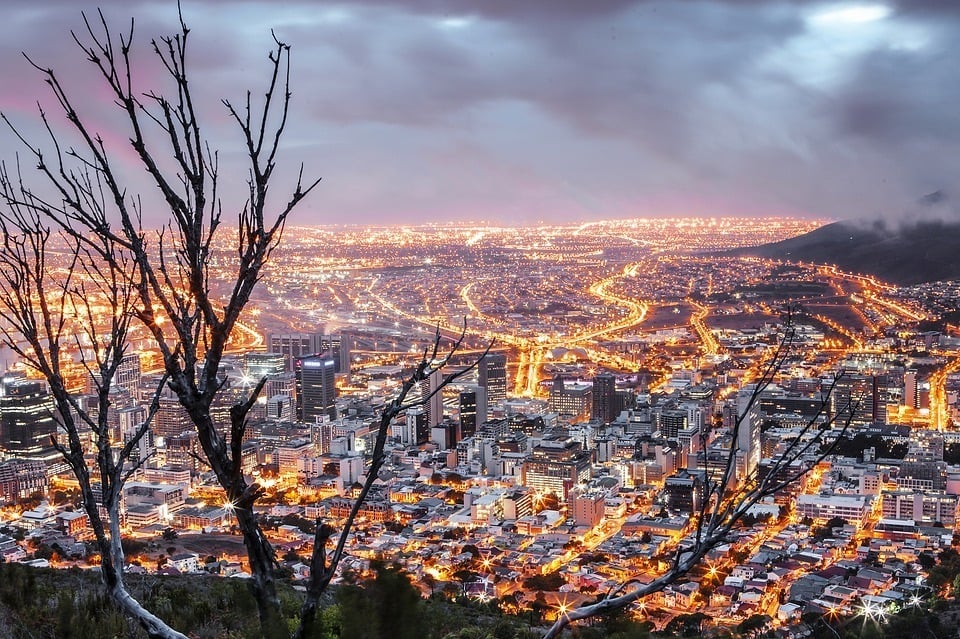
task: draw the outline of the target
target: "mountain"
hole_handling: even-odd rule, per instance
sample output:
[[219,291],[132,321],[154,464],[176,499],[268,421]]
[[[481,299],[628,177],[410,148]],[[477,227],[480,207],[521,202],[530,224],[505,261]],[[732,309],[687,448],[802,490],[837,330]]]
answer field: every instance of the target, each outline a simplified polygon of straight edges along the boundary
[[733,254],[758,256],[793,261],[806,261],[836,265],[845,271],[872,274],[883,280],[903,285],[950,279],[960,279],[960,222],[950,222],[928,220],[895,226],[882,221],[870,222],[838,222],[826,225],[806,234],[779,242],[735,250]]

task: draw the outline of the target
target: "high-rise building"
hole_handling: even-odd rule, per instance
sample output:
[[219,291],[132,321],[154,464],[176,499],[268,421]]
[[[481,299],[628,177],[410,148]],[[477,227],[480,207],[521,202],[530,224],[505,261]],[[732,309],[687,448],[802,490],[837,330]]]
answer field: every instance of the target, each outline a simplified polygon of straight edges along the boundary
[[49,480],[46,467],[43,461],[23,459],[11,459],[0,464],[0,505],[8,502],[12,503],[18,500],[26,499],[38,493],[45,494],[49,484]]
[[918,376],[916,369],[909,369],[904,373],[903,405],[910,408],[919,408]]
[[341,330],[339,342],[339,348],[337,353],[330,353],[338,358],[339,366],[338,373],[349,374],[351,367],[351,352],[355,347],[356,338],[355,334],[345,330]]
[[692,514],[699,510],[704,498],[705,481],[703,471],[691,471],[684,469],[669,477],[665,480],[663,490],[665,505],[668,509],[685,514]]
[[548,401],[550,409],[560,415],[575,420],[588,417],[592,406],[592,384],[577,382],[565,382],[561,375],[556,375]]
[[244,369],[245,375],[255,381],[259,381],[261,378],[266,377],[283,374],[286,370],[286,358],[284,354],[279,352],[249,352],[244,355]]
[[616,380],[615,376],[609,373],[602,373],[597,375],[593,378],[591,418],[599,421],[604,424],[608,424],[618,416],[619,412],[613,414],[616,407]]
[[323,352],[322,343],[323,334],[318,333],[280,333],[268,335],[268,352],[281,354],[284,358],[285,371],[295,371],[296,358],[317,354]]
[[754,396],[756,389],[756,384],[748,384],[739,391],[737,398],[737,413],[740,423],[737,433],[737,437],[738,463],[739,478],[751,477],[760,463],[761,443],[760,433],[763,421],[760,404]]
[[410,443],[420,445],[427,443],[430,439],[430,432],[431,428],[428,423],[426,411],[422,406],[416,406],[407,410],[405,415],[410,441],[403,441],[404,444]]
[[571,489],[589,480],[593,454],[584,450],[578,441],[568,438],[560,439],[544,439],[534,448],[530,457],[523,462],[521,469],[521,483],[542,493],[553,493],[565,501]]
[[507,394],[507,377],[506,373],[507,361],[506,355],[502,353],[487,353],[478,363],[478,382],[486,391],[488,405],[496,405],[506,400]]
[[459,393],[459,416],[461,437],[466,438],[473,436],[487,420],[486,391],[482,386],[473,386]]
[[305,423],[313,423],[326,416],[332,419],[336,419],[335,399],[336,395],[335,376],[336,360],[327,356],[310,355],[296,358],[295,363],[296,385],[296,401],[298,418]]
[[299,358],[295,361],[295,388],[294,393],[297,419],[306,423],[312,423],[329,419],[334,420],[338,417],[335,408],[336,389],[335,380],[335,362],[332,358],[322,355],[313,355]]
[[689,419],[689,414],[686,410],[676,409],[665,409],[660,412],[659,417],[659,429],[662,436],[669,440],[676,441],[680,432],[686,429],[690,426]]
[[437,369],[429,374],[427,379],[419,383],[420,398],[423,404],[427,417],[427,424],[430,429],[439,425],[443,419],[443,401],[441,385],[443,379],[441,370]]
[[831,396],[832,412],[836,419],[836,425],[841,426],[848,423],[852,426],[864,426],[876,423],[883,423],[886,419],[886,405],[888,389],[887,375],[876,376],[845,372],[834,383]]
[[158,407],[150,427],[155,437],[165,438],[174,437],[193,429],[192,421],[186,411],[172,391],[165,389],[158,399]]
[[57,423],[54,417],[54,402],[43,381],[20,378],[4,378],[2,386],[3,391],[0,395],[0,450],[9,456],[43,460],[52,463],[61,458],[50,441],[57,434]]
[[142,370],[139,354],[135,353],[131,353],[124,356],[121,360],[113,380],[113,387],[124,390],[132,396],[136,398],[141,381]]

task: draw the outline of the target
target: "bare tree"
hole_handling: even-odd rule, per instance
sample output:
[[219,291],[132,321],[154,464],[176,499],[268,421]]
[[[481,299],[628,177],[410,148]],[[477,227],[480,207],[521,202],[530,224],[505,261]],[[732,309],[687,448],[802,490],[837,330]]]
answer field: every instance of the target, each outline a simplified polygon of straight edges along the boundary
[[[204,454],[233,506],[247,550],[253,577],[251,581],[265,635],[278,635],[282,626],[273,573],[275,561],[272,548],[257,523],[252,506],[262,490],[246,480],[241,471],[240,449],[248,414],[264,382],[231,411],[231,430],[227,438],[217,431],[209,409],[223,383],[218,374],[224,351],[267,261],[278,244],[288,215],[320,181],[297,182],[286,200],[276,204],[267,197],[290,107],[289,46],[279,41],[269,56],[270,76],[262,101],[255,105],[249,91],[240,110],[225,100],[223,104],[239,126],[248,161],[248,194],[237,212],[236,259],[230,281],[217,283],[222,295],[214,291],[210,263],[211,249],[221,227],[218,156],[203,136],[188,73],[187,45],[190,31],[181,18],[179,33],[150,43],[165,71],[170,89],[135,90],[131,61],[134,21],[126,34],[115,36],[101,12],[95,22],[84,17],[86,33],[71,35],[114,98],[137,159],[159,191],[170,217],[163,228],[153,232],[142,226],[143,201],[127,189],[113,156],[118,150],[108,148],[99,132],[82,118],[55,70],[34,64],[50,88],[62,114],[81,142],[75,147],[63,148],[57,129],[42,108],[39,116],[49,135],[50,157],[4,116],[45,178],[47,197],[6,175],[4,193],[8,206],[27,211],[58,229],[75,247],[76,254],[93,256],[104,272],[90,272],[90,280],[119,279],[114,305],[147,329],[162,357],[166,380],[195,425]],[[48,380],[60,375],[55,368],[48,368]]]
[[[65,446],[54,436],[51,443],[61,454],[78,481],[82,501],[100,553],[102,579],[111,598],[154,639],[186,639],[146,609],[129,592],[124,582],[124,555],[121,544],[120,499],[125,482],[146,459],[136,454],[156,410],[156,394],[144,422],[115,445],[108,414],[117,371],[126,352],[133,299],[124,275],[110,264],[102,265],[95,252],[66,237],[54,248],[50,229],[44,225],[34,205],[19,206],[18,201],[37,203],[24,188],[17,189],[5,166],[0,171],[0,193],[11,205],[0,211],[0,230],[3,234],[3,248],[0,257],[0,338],[29,368],[46,379],[53,401],[52,411],[67,437]],[[71,376],[92,382],[95,400],[89,408],[67,387]],[[125,252],[115,249],[108,238],[99,238],[101,250],[115,251],[117,267],[127,264]],[[72,355],[79,358],[79,370],[67,371]],[[87,466],[87,454],[94,458],[94,472]],[[86,443],[88,431],[93,442]]]
[[[30,60],[50,88],[58,107],[79,144],[66,148],[61,142],[62,132],[42,108],[39,117],[49,136],[49,153],[4,116],[46,184],[40,191],[27,186],[20,171],[0,176],[12,247],[25,246],[10,263],[12,274],[31,269],[30,286],[85,296],[78,279],[106,287],[116,320],[96,362],[104,372],[97,385],[102,404],[98,419],[105,419],[111,380],[124,351],[131,320],[148,333],[162,358],[165,383],[176,395],[196,429],[203,453],[232,507],[246,547],[263,637],[288,636],[275,584],[275,551],[259,526],[253,507],[264,490],[242,473],[241,450],[249,413],[266,381],[262,378],[248,396],[230,408],[230,431],[221,434],[211,417],[211,404],[226,382],[218,375],[226,347],[295,207],[317,186],[319,180],[303,181],[303,167],[292,191],[280,202],[267,197],[291,106],[289,46],[277,39],[269,57],[269,84],[258,102],[249,91],[241,107],[224,100],[223,105],[239,129],[248,165],[247,198],[236,210],[235,260],[229,276],[211,273],[210,252],[223,233],[217,154],[203,136],[188,70],[188,29],[181,17],[179,33],[150,43],[165,72],[169,89],[135,90],[132,64],[133,20],[127,33],[115,36],[101,12],[93,22],[84,16],[86,32],[71,35],[114,99],[137,161],[157,188],[169,219],[160,230],[148,230],[141,221],[147,205],[127,185],[100,133],[82,117],[55,71]],[[313,626],[319,598],[334,577],[359,509],[385,460],[385,446],[390,423],[406,409],[429,400],[463,372],[447,375],[429,394],[411,398],[410,391],[445,365],[463,344],[464,333],[441,355],[443,340],[439,330],[417,366],[381,415],[366,482],[329,555],[326,547],[334,538],[334,528],[318,520],[312,561],[313,573],[295,636],[306,637]],[[42,328],[21,355],[50,381],[62,413],[79,414],[57,367],[59,345],[71,328],[57,319],[65,313],[44,315],[46,295],[39,295]],[[124,447],[115,463],[106,438],[96,440],[106,483],[104,498],[115,499],[130,470],[132,444]],[[82,273],[52,285],[44,263],[49,248],[50,226],[60,233]],[[14,323],[7,342],[18,344],[19,334],[30,334],[37,322],[18,310],[34,300],[16,274],[7,287],[10,308],[25,319]],[[79,443],[64,450],[77,476],[87,473]],[[122,568],[118,529],[110,538],[110,561]],[[136,612],[143,625],[146,612],[133,608],[127,592],[114,589],[121,604]],[[114,582],[122,585],[119,572],[106,571]],[[65,418],[68,434],[79,429]]]
[[[738,413],[730,430],[730,439],[719,478],[713,480],[707,474],[704,490],[689,543],[680,543],[673,553],[666,571],[648,583],[629,580],[603,596],[599,601],[564,612],[544,634],[544,639],[555,639],[572,622],[622,609],[675,583],[699,564],[710,551],[727,541],[732,530],[754,505],[801,480],[818,463],[829,455],[835,443],[846,432],[855,409],[850,402],[844,409],[830,415],[829,402],[837,381],[843,375],[840,371],[826,391],[822,392],[818,412],[804,424],[762,477],[755,471],[749,476],[737,480],[738,437],[741,430],[749,425],[749,413],[775,378],[779,369],[796,345],[796,333],[788,310],[784,335],[772,355],[766,360],[743,408]],[[837,426],[838,415],[847,415],[835,440],[826,441],[832,426]],[[702,442],[706,443],[709,433],[704,430]]]

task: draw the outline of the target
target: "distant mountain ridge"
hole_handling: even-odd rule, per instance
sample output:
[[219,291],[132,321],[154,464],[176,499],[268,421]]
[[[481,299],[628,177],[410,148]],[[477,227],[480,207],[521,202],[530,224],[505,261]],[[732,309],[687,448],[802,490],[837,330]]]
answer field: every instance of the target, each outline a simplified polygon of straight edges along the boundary
[[960,222],[926,220],[897,226],[882,221],[870,222],[838,222],[826,225],[806,234],[778,242],[734,250],[734,254],[755,256],[786,260],[834,264],[846,271],[870,274],[889,282],[904,285],[960,278]]

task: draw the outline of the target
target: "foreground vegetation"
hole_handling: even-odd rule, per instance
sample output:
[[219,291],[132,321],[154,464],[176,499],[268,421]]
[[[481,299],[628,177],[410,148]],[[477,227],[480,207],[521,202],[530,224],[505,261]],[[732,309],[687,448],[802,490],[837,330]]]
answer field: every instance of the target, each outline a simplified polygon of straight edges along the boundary
[[[389,637],[399,639],[531,639],[539,635],[525,620],[504,615],[495,604],[483,604],[462,598],[454,602],[439,596],[424,600],[405,574],[391,567],[377,565],[373,579],[338,586],[321,610],[320,623],[313,635],[316,639]],[[59,639],[138,638],[146,636],[136,623],[121,614],[106,594],[94,571],[38,569],[16,564],[0,564],[0,636],[15,639],[55,638]],[[261,637],[256,603],[245,580],[199,575],[168,577],[130,575],[130,589],[146,605],[164,616],[174,628],[196,639],[252,639]],[[288,586],[280,588],[282,610],[293,625],[304,595]]]
[[[462,596],[452,600],[439,593],[424,600],[401,569],[374,563],[373,576],[362,580],[351,579],[334,589],[322,607],[312,639],[538,639],[544,632],[543,619],[534,610],[515,617],[502,612],[496,599],[483,603]],[[123,615],[106,594],[95,571],[38,569],[18,564],[0,564],[0,637],[15,639],[141,639],[146,633],[130,618]],[[199,575],[180,576],[130,575],[132,593],[169,621],[172,627],[195,639],[258,639],[262,636],[256,603],[245,580]],[[880,622],[862,617],[829,618],[813,613],[804,616],[801,628],[810,639],[853,638],[904,639],[922,636],[938,639],[954,636],[960,613],[955,601],[938,601],[929,608],[911,607]],[[656,633],[649,622],[636,622],[621,612],[594,619],[591,625],[569,628],[575,639],[637,639],[711,636],[720,639],[757,639],[778,636],[768,626],[769,618],[758,614],[730,629],[710,626],[707,614],[678,614]],[[293,627],[304,596],[288,584],[281,584],[281,606]]]

